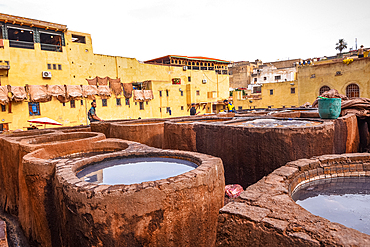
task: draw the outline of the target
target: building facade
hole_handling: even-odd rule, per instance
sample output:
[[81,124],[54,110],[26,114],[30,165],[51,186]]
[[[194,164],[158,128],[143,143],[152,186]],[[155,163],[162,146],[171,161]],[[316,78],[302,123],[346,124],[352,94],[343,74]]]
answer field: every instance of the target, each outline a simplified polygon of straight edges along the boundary
[[[162,63],[157,63],[158,59],[151,60],[144,63],[132,58],[94,54],[92,42],[90,34],[68,30],[66,26],[58,24],[4,14],[0,14],[0,81],[1,85],[0,96],[0,129],[26,129],[31,126],[27,121],[34,118],[43,117],[48,117],[61,123],[65,126],[88,124],[87,113],[93,100],[97,102],[97,115],[104,120],[135,118],[159,118],[189,115],[190,103],[196,103],[198,113],[212,113],[216,103],[229,96],[229,79],[227,65],[227,61],[200,57],[166,56],[169,60],[161,59]],[[111,86],[113,82],[123,86],[130,84],[132,88],[132,98],[123,92],[114,94]],[[49,90],[56,86],[65,91],[65,95],[54,96]],[[42,91],[40,86],[35,92],[33,85],[43,86],[45,97],[39,101],[36,96]],[[16,90],[22,90],[24,87],[28,98],[16,98]],[[86,86],[91,86],[90,82],[96,79],[99,83],[91,85],[96,92],[88,91]],[[142,97],[144,91],[150,91],[150,97]]]

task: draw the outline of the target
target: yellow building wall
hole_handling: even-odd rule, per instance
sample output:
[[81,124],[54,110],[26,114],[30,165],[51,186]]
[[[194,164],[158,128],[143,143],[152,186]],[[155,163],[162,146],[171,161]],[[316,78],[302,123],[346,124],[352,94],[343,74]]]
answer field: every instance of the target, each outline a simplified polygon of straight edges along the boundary
[[[205,71],[185,70],[181,67],[175,67],[145,64],[133,58],[129,58],[94,54],[90,35],[85,33],[68,31],[65,34],[65,45],[62,52],[41,51],[39,43],[35,43],[35,49],[10,48],[8,40],[4,40],[4,48],[0,48],[0,60],[10,61],[10,68],[8,76],[0,76],[2,85],[24,86],[28,84],[33,85],[87,85],[87,78],[101,77],[120,78],[122,83],[151,81],[151,87],[153,91],[154,99],[143,104],[145,110],[140,110],[140,102],[134,102],[133,98],[128,99],[130,104],[126,105],[125,99],[122,93],[116,97],[121,98],[121,105],[117,106],[115,95],[107,99],[107,106],[102,107],[102,98],[96,95],[97,109],[97,115],[101,118],[106,120],[135,118],[159,118],[189,115],[189,107],[191,103],[204,103],[197,109],[201,114],[212,112],[212,103],[228,97],[229,75],[218,75],[213,71]],[[54,98],[48,102],[40,103],[40,116],[29,116],[28,101],[11,104],[11,113],[8,112],[8,106],[5,112],[0,111],[0,123],[8,123],[11,130],[20,129],[24,130],[31,125],[26,120],[42,117],[48,117],[61,123],[65,126],[88,124],[87,117],[87,112],[91,105],[92,99],[75,99],[75,108],[71,108],[70,102],[63,104]],[[72,34],[85,36],[86,44],[72,42]],[[50,70],[46,67],[48,63],[62,65],[62,70]],[[51,79],[44,79],[41,71],[50,71],[52,75]],[[172,78],[181,78],[181,85],[172,85]],[[212,97],[207,92],[215,92]],[[168,106],[171,110],[171,116],[167,110]],[[158,95],[162,90],[162,98]],[[191,81],[187,81],[190,75]]]
[[[262,84],[261,90],[261,94],[251,94],[259,98],[257,99],[252,97],[248,98],[242,98],[242,91],[233,91],[233,103],[237,111],[240,107],[243,109],[268,108],[285,108],[298,107],[298,81],[285,81],[287,82],[268,83]],[[293,94],[291,90],[293,88],[296,90]],[[273,95],[270,94],[270,90],[273,90]]]
[[[319,91],[322,86],[328,86],[332,89],[337,89],[340,94],[346,95],[346,88],[348,85],[353,83],[358,85],[360,89],[360,97],[370,98],[370,58],[363,58],[361,59],[356,59],[348,65],[340,61],[316,65],[299,67],[298,70],[298,103],[303,104],[307,102],[313,103],[319,94]],[[342,75],[337,75],[338,70]]]

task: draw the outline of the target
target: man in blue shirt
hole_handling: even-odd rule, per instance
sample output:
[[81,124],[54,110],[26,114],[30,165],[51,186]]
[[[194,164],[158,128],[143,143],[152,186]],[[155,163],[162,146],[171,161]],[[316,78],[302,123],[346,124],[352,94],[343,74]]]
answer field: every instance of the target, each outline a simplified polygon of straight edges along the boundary
[[88,116],[90,123],[93,122],[99,121],[103,121],[103,120],[99,118],[96,114],[96,102],[92,102],[91,105],[92,106],[88,112]]

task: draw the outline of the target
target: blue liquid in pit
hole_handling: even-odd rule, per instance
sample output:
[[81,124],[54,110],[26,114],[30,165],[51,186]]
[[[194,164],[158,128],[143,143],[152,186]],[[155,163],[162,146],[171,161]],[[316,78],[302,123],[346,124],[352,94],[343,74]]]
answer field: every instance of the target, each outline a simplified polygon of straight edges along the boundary
[[77,173],[76,176],[83,181],[103,185],[125,184],[125,185],[158,180],[176,176],[194,169],[198,167],[195,163],[185,160],[172,158],[150,157],[141,157],[139,158],[127,158],[110,160],[101,162],[87,167]]
[[341,177],[343,178],[322,179],[305,184],[299,187],[292,196],[293,200],[298,204],[313,214],[344,225],[370,235],[370,177]]

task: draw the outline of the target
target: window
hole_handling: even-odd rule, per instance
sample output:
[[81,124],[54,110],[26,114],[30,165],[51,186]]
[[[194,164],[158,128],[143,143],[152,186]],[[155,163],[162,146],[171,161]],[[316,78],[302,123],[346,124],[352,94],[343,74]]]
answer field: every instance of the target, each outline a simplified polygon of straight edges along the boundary
[[84,105],[84,101],[82,100],[80,100],[80,105],[83,106]]
[[71,108],[75,108],[75,100],[71,100],[70,102],[70,106]]
[[321,95],[325,92],[330,90],[330,87],[328,86],[322,86],[319,91],[319,95]]
[[41,50],[51,51],[62,52],[62,37],[60,34],[47,32],[40,31],[40,38]]
[[47,64],[47,69],[50,70],[52,69],[52,65],[51,64]]
[[257,86],[259,87],[253,87],[253,89],[252,93],[261,93],[261,86]]
[[107,106],[107,99],[102,99],[102,106],[105,107]]
[[238,110],[242,110],[242,106],[238,106]]
[[264,77],[264,81],[268,80],[267,79],[267,77]]
[[35,116],[40,115],[40,106],[39,102],[30,102],[28,103],[29,111],[29,115],[31,116]]
[[197,97],[198,96],[200,95],[200,91],[198,89],[196,92]]
[[254,78],[254,82],[257,82],[257,78]]
[[162,91],[159,91],[159,97],[162,97]]
[[62,65],[60,64],[58,64],[58,70],[62,70]]
[[295,94],[295,88],[291,88],[291,94]]
[[116,98],[116,104],[117,106],[121,106],[121,99],[120,98]]
[[166,113],[169,113],[167,114],[172,115],[171,108],[170,107],[166,107]]
[[130,105],[130,103],[129,98],[126,98],[125,101],[125,105],[131,106]]
[[338,76],[342,75],[341,71],[336,71],[336,76]]
[[57,65],[55,64],[53,64],[53,70],[56,70],[57,69]]
[[181,106],[181,110],[184,110],[184,106]]
[[310,78],[315,78],[315,74],[312,74]]
[[76,35],[72,34],[72,42],[77,43],[82,43],[86,44],[86,41],[85,36]]
[[169,97],[169,90],[166,90],[166,96]]
[[9,45],[10,47],[21,48],[30,49],[34,49],[34,37],[33,30],[31,29],[27,29],[15,27],[8,27],[8,33]]
[[1,105],[1,111],[4,112],[6,111],[6,105]]
[[191,82],[191,76],[188,76],[188,82]]
[[180,95],[183,96],[183,91],[180,91]]
[[139,102],[140,104],[140,110],[144,110],[144,102]]
[[275,76],[275,80],[280,80],[281,78],[280,74],[279,76]]
[[148,105],[148,101],[146,101],[146,105]]
[[355,84],[351,84],[346,87],[346,96],[350,98],[356,97],[360,97],[360,93],[359,86]]
[[270,89],[270,95],[273,95],[273,89]]

